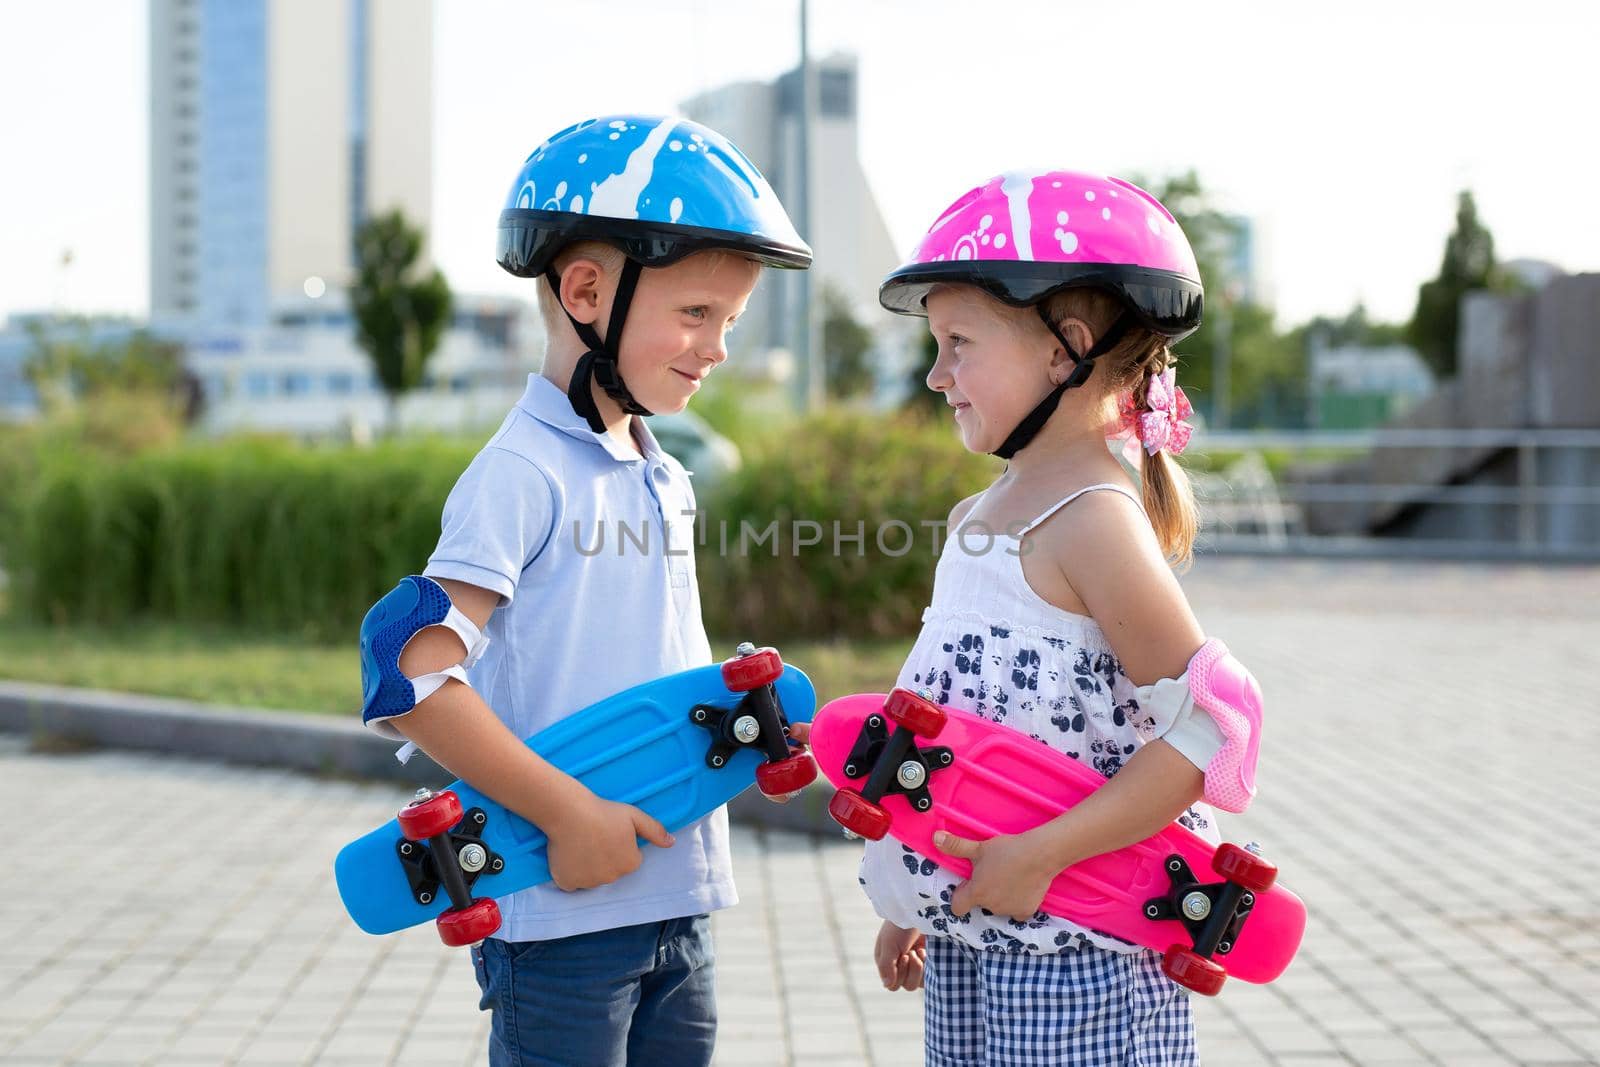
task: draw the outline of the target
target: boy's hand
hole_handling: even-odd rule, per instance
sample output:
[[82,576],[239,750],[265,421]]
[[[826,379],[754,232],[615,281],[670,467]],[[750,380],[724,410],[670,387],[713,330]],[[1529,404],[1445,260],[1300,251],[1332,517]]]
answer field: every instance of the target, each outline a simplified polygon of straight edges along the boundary
[[671,847],[675,840],[657,820],[635,807],[602,799],[590,793],[569,808],[558,822],[548,827],[548,853],[553,881],[561,890],[570,891],[609,884],[637,870],[644,860],[636,839],[640,837],[662,848]]
[[903,929],[885,920],[879,931],[874,950],[875,961],[885,988],[891,991],[902,989],[912,992],[922,986],[926,957],[926,938],[919,930]]
[[967,915],[974,907],[1025,922],[1035,917],[1052,880],[1060,871],[1049,858],[1049,851],[1028,833],[998,836],[982,841],[974,841],[941,831],[934,835],[934,846],[950,856],[971,860],[972,868],[970,878],[956,887],[950,902],[950,910],[958,917]]

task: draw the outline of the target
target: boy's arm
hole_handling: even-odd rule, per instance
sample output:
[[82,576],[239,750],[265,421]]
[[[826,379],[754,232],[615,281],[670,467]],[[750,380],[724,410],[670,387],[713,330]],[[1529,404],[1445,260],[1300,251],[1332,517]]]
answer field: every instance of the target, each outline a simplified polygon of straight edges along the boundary
[[[451,773],[471,783],[491,798],[537,825],[549,836],[551,869],[556,885],[567,890],[606,884],[636,869],[641,861],[635,835],[666,848],[674,840],[656,820],[634,807],[602,800],[575,779],[548,763],[513,734],[472,688],[452,679],[409,712],[388,722]],[[456,634],[441,625],[420,631],[403,650],[399,662],[402,675],[414,678],[460,663],[467,652]],[[499,601],[498,593],[458,581],[436,579],[458,609],[483,630]]]

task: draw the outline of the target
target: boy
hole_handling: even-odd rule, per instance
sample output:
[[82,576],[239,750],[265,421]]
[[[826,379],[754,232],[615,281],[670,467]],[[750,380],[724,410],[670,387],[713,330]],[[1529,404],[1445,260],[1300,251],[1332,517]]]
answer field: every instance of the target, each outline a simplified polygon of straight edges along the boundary
[[[367,706],[368,725],[412,741],[445,767],[536,824],[547,834],[553,883],[501,899],[502,928],[472,951],[484,1009],[493,1011],[490,1063],[702,1065],[710,1061],[716,1027],[708,911],[735,904],[724,809],[673,835],[633,806],[603,800],[529,750],[521,739],[615,691],[713,661],[701,619],[692,552],[694,497],[685,470],[661,450],[639,415],[681,411],[712,369],[726,359],[725,332],[741,313],[764,264],[805,269],[812,258],[761,174],[726,138],[686,120],[620,116],[581,123],[553,136],[524,162],[499,225],[499,261],[510,273],[536,279],[549,341],[543,370],[455,486],[444,509],[443,535],[420,581],[441,587],[453,608],[444,624],[420,630],[399,655],[400,673],[413,680],[414,707]],[[636,837],[660,847],[640,851]]]

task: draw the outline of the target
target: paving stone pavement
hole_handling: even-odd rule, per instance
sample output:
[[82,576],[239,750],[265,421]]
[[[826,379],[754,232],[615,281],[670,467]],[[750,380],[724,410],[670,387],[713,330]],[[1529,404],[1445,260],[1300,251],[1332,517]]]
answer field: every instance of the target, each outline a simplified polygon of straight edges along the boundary
[[[1231,983],[1219,998],[1196,1002],[1202,1050],[1208,1066],[1600,1064],[1600,836],[1590,815],[1599,802],[1600,569],[1204,559],[1186,585],[1207,632],[1223,637],[1263,682],[1269,713],[1260,797],[1248,815],[1222,819],[1227,837],[1259,840],[1312,910],[1305,945],[1288,974],[1268,987]],[[43,753],[0,738],[0,768],[9,787],[11,886],[0,909],[0,1064],[481,1064],[487,1030],[466,954],[441,947],[429,928],[373,939],[346,921],[329,878],[331,857],[344,841],[393,814],[399,789],[118,752]],[[735,849],[742,904],[717,916],[722,1066],[920,1064],[921,995],[883,992],[868,957],[877,924],[855,883],[856,844],[736,826]]]

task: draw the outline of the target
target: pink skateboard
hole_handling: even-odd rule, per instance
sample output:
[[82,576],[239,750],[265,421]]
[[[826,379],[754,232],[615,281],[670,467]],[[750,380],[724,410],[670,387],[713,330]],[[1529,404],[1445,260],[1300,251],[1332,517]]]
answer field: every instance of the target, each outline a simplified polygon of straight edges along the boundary
[[[942,854],[931,842],[938,829],[972,840],[1025,831],[1055,818],[1106,782],[1096,771],[1038,741],[969,713],[939,705],[901,688],[890,694],[857,694],[832,701],[816,712],[809,743],[821,771],[837,788],[829,813],[850,832],[877,840],[887,833],[959,876],[970,876],[971,862]],[[1283,972],[1299,947],[1307,918],[1303,901],[1275,883],[1277,868],[1251,850],[1227,843],[1217,847],[1174,823],[1141,843],[1073,865],[1054,879],[1041,905],[1043,911],[1164,953],[1163,970],[1173,980],[1197,992],[1215,996],[1229,974],[1252,983],[1270,982]]]

